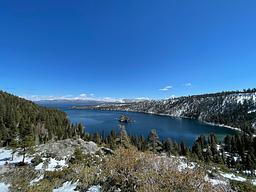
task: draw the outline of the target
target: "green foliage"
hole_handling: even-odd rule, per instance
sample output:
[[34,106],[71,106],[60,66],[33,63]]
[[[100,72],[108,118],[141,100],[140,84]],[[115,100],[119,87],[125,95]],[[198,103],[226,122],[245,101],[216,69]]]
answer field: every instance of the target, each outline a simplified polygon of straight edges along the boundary
[[155,153],[161,150],[162,148],[162,144],[160,140],[159,139],[156,129],[152,129],[150,132],[149,136],[148,137],[148,144],[149,150],[153,151]]
[[203,179],[205,175],[203,170],[192,170],[184,173],[172,168],[176,167],[175,164],[171,164],[171,160],[169,167],[164,159],[158,159],[154,154],[146,152],[142,153],[137,150],[133,147],[129,148],[120,148],[115,151],[115,155],[109,157],[104,163],[102,167],[102,177],[105,178],[101,185],[104,191],[116,191],[120,190],[126,192],[162,191],[192,192],[203,191],[221,191],[216,188],[212,186]]
[[[5,146],[13,145],[14,140],[18,139],[22,143],[19,143],[23,146],[30,146],[32,143],[32,137],[35,144],[43,143],[52,140],[56,140],[78,136],[83,136],[83,126],[80,124],[73,126],[70,123],[65,113],[55,109],[50,109],[43,107],[39,106],[34,103],[7,93],[0,90],[0,145]],[[30,138],[27,138],[28,134]]]
[[42,162],[43,162],[43,160],[40,155],[35,155],[35,156],[31,161],[31,163],[34,165],[32,166],[36,166]]
[[29,166],[22,166],[14,169],[10,169],[8,172],[2,173],[3,177],[7,180],[5,181],[11,185],[10,190],[11,191],[26,191],[28,187],[31,180],[35,178],[37,174],[33,168]]
[[232,181],[231,182],[231,186],[234,191],[241,192],[256,192],[256,186],[254,186],[251,184],[246,182]]
[[34,139],[32,135],[27,135],[22,138],[20,146],[23,148],[23,161],[22,161],[24,164],[26,154],[29,149],[33,146],[35,142],[34,143]]
[[116,139],[117,144],[119,145],[127,148],[128,147],[130,143],[130,139],[126,131],[126,129],[124,125],[120,125],[120,131],[119,135]]
[[80,160],[80,162],[84,159],[84,155],[81,149],[80,148],[76,148],[74,152],[74,156],[75,160],[79,162]]
[[[190,149],[184,142],[178,143],[174,142],[170,139],[165,140],[161,142],[158,136],[156,130],[152,129],[146,141],[142,136],[129,136],[126,131],[125,127],[121,127],[120,132],[116,133],[113,129],[108,136],[104,137],[103,135],[97,134],[90,135],[86,138],[91,141],[91,139],[97,143],[107,146],[114,150],[121,146],[127,148],[127,146],[131,145],[135,146],[138,150],[143,151],[151,150],[154,153],[159,153],[164,152],[168,155],[177,155],[186,156],[193,159],[195,161],[199,160],[211,164],[216,164],[225,166],[228,168],[235,168],[239,171],[246,170],[251,170],[251,171],[256,169],[256,138],[251,135],[245,133],[239,134],[233,136],[227,135],[224,139],[224,141],[219,143],[219,150],[217,147],[218,143],[217,138],[213,133],[208,136],[207,137],[203,135],[199,136]],[[239,157],[239,159],[235,161],[234,159]],[[225,155],[226,152],[230,155]]]
[[240,169],[252,170],[256,169],[256,138],[250,135],[244,133],[239,135],[231,136],[226,136],[224,139],[224,148],[231,156],[232,157],[233,153],[235,155],[240,155],[238,156],[242,158],[238,161],[234,161],[233,158],[229,158],[226,159],[226,163],[228,167]]

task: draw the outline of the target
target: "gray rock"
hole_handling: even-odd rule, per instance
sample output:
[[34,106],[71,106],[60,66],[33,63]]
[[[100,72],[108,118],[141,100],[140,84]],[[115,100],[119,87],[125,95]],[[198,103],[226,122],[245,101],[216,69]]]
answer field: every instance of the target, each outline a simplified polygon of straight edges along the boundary
[[85,154],[88,153],[94,153],[100,150],[100,149],[97,145],[97,144],[91,141],[89,142],[87,142],[81,139],[65,139],[67,140],[62,140],[45,144],[40,145],[36,147],[35,148],[36,153],[46,155],[48,154],[49,155],[57,157],[62,158],[65,156],[68,157],[72,156],[76,148],[80,148]]

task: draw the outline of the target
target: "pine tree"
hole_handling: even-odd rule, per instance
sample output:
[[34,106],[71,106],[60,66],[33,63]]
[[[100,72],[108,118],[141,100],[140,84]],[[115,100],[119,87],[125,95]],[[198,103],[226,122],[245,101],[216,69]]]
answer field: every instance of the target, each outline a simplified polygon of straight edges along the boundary
[[196,153],[196,157],[197,156],[199,160],[204,160],[202,148],[201,144],[199,142],[195,142],[193,146],[192,147],[192,151],[195,155]]
[[230,152],[231,152],[231,138],[228,134],[224,139],[225,148],[224,146],[225,151]]
[[77,126],[77,131],[78,135],[80,138],[83,137],[84,133],[84,127],[80,122]]
[[183,141],[182,141],[180,145],[181,151],[180,150],[180,155],[185,156],[187,156],[189,152],[189,150]]
[[23,158],[22,163],[26,162],[25,161],[26,154],[29,149],[34,145],[35,141],[32,135],[28,135],[24,137],[21,142],[21,146],[23,149]]
[[251,152],[249,152],[246,156],[244,164],[245,167],[243,167],[247,170],[250,170],[252,175],[255,168],[255,158]]
[[12,141],[11,141],[9,146],[12,150],[12,156],[11,160],[15,159],[14,158],[14,154],[16,153],[17,149],[18,148],[20,143],[19,142],[16,138],[13,138]]
[[212,157],[213,157],[217,155],[218,155],[217,146],[217,140],[216,136],[212,133],[208,138],[208,144],[210,148]]
[[93,138],[92,139],[95,143],[100,144],[102,143],[102,139],[99,133],[95,133],[94,135],[93,133]]
[[84,158],[84,156],[82,150],[80,148],[76,148],[74,152],[74,158],[75,158],[73,162],[73,163],[77,162],[81,162]]
[[162,144],[157,133],[156,129],[152,129],[149,135],[148,140],[149,150],[153,151],[153,153],[155,153],[161,150],[162,148]]
[[163,149],[168,155],[169,157],[173,151],[173,141],[172,143],[171,139],[168,139],[164,141],[163,144]]
[[127,148],[129,146],[130,142],[129,136],[128,135],[126,131],[126,129],[124,125],[119,125],[120,127],[120,131],[119,136],[116,140],[118,144],[122,146]]
[[110,134],[107,139],[109,144],[109,147],[112,149],[116,149],[116,141],[117,135],[115,131],[113,130],[111,130]]

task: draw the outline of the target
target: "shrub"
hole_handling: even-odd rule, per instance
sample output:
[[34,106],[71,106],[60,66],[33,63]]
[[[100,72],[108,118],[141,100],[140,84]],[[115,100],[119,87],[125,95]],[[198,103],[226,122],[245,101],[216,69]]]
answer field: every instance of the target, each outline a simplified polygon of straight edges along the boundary
[[231,183],[231,186],[234,191],[241,192],[256,192],[256,186],[254,186],[250,183],[246,182],[233,181],[229,182]]
[[141,192],[148,191],[152,192],[163,191],[191,192],[206,191],[210,192],[213,191],[222,191],[218,188],[215,188],[207,182],[204,179],[205,174],[204,170],[199,169],[195,170],[184,170],[184,172],[180,172],[177,168],[177,164],[170,159],[164,157],[160,157],[155,155],[151,153],[143,153],[138,151],[134,148],[125,149],[121,148],[116,151],[116,155],[110,157],[104,162],[103,167],[103,174],[106,182],[102,183],[103,191],[111,191],[119,189],[122,191],[136,192],[135,191]]
[[36,155],[31,161],[32,165],[35,166],[36,166],[42,162],[43,162],[43,161],[40,155]]

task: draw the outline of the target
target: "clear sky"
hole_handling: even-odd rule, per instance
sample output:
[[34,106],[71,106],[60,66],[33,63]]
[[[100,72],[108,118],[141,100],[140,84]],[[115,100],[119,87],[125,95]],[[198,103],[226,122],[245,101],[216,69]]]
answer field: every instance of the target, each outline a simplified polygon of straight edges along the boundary
[[0,2],[0,89],[7,91],[20,96],[45,98],[49,96],[78,97],[89,97],[136,98],[140,97],[161,98],[176,96],[256,87],[256,0],[166,0],[136,0],[68,0],[9,0]]

